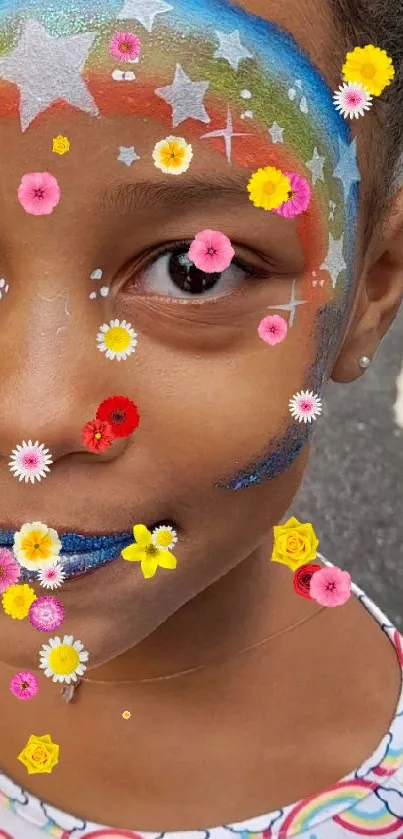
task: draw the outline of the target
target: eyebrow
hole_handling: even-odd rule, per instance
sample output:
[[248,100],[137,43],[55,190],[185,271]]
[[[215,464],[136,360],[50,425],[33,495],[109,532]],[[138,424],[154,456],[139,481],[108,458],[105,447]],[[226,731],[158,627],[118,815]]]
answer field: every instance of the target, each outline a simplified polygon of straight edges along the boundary
[[238,172],[230,175],[217,174],[209,178],[198,176],[183,180],[170,183],[146,180],[129,183],[119,182],[108,185],[101,194],[100,202],[101,210],[125,214],[141,210],[154,210],[159,207],[188,207],[202,201],[219,201],[221,205],[232,204],[235,198],[238,202],[242,199],[248,199],[247,187],[247,177]]

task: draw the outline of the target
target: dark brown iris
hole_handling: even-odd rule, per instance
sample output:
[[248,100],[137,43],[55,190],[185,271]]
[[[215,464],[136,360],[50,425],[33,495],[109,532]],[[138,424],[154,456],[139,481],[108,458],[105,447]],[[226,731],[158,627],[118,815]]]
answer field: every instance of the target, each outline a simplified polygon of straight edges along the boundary
[[176,287],[191,294],[197,295],[213,288],[221,277],[221,273],[214,273],[208,274],[200,270],[188,260],[186,250],[172,252],[170,257],[168,269],[172,281]]

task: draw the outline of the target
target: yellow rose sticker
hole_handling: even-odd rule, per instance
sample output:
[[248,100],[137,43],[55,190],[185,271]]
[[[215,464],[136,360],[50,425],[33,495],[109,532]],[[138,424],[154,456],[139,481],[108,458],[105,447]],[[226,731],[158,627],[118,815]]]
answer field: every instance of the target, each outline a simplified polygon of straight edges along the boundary
[[303,565],[311,561],[316,558],[316,550],[319,545],[319,541],[311,523],[301,523],[296,517],[291,517],[284,525],[274,526],[274,545],[271,560],[277,562],[287,565],[293,572]]
[[27,769],[28,774],[36,774],[51,773],[53,769],[57,764],[59,759],[59,745],[52,742],[50,735],[36,736],[38,735],[31,735],[26,745],[17,757]]
[[70,150],[70,142],[67,136],[59,135],[53,139],[53,149],[52,147],[53,152],[58,154],[63,155]]

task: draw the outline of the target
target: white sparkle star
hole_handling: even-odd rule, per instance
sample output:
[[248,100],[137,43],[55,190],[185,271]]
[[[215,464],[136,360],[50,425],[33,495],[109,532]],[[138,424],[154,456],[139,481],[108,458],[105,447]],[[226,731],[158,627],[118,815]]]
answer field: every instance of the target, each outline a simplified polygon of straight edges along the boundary
[[138,21],[151,34],[154,22],[156,16],[173,10],[173,6],[162,0],[125,0],[123,9],[117,16],[118,19],[128,19],[132,18]]
[[334,239],[331,233],[329,233],[329,247],[326,259],[320,267],[320,270],[324,270],[328,271],[331,277],[333,289],[335,288],[340,274],[343,271],[347,268],[343,253],[344,237],[344,233],[338,241]]
[[276,122],[274,122],[268,132],[270,134],[271,138],[273,144],[280,143],[284,143],[283,135],[285,129],[280,127]]
[[326,158],[318,154],[317,146],[316,148],[315,146],[312,159],[306,163],[307,168],[311,171],[312,175],[312,180],[314,186],[318,180],[324,181],[324,175],[323,170]]
[[193,82],[187,75],[182,68],[180,64],[177,64],[173,83],[169,86],[161,88],[155,90],[156,95],[172,106],[172,115],[173,127],[175,127],[185,120],[189,118],[195,119],[205,123],[211,122],[204,105],[203,100],[210,83],[206,81]]
[[93,115],[99,115],[99,110],[87,88],[81,74],[96,36],[95,31],[55,38],[37,21],[29,19],[24,21],[18,43],[14,50],[0,60],[0,77],[17,85],[20,91],[20,116],[21,128],[23,133],[35,118],[54,103],[61,100],[77,108]]
[[124,163],[129,168],[133,162],[138,160],[141,158],[137,154],[135,150],[134,146],[129,147],[121,146],[119,148],[119,152],[118,161]]
[[221,137],[224,139],[227,160],[229,164],[232,162],[232,137],[252,136],[248,133],[239,133],[233,132],[233,128],[232,115],[230,109],[228,108],[226,127],[224,129],[212,131],[204,135],[202,135],[200,139],[206,138]]
[[295,296],[296,279],[292,284],[291,296],[289,303],[270,306],[270,310],[279,310],[286,311],[290,312],[289,325],[290,329],[293,326],[297,309],[298,306],[306,303],[308,301],[302,300],[298,300]]
[[217,31],[216,34],[220,42],[219,48],[215,51],[214,56],[216,58],[223,58],[228,61],[232,68],[232,69],[237,70],[241,61],[247,58],[253,58],[252,54],[241,44],[239,31],[237,29],[231,33],[226,33]]

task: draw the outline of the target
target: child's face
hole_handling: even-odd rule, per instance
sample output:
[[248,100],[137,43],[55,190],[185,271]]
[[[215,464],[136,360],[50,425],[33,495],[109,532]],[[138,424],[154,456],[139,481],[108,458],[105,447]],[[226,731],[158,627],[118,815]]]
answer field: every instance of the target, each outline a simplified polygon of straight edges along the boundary
[[[11,2],[0,13],[0,274],[10,287],[0,304],[2,469],[3,526],[16,528],[38,519],[59,530],[93,534],[131,531],[133,524],[173,520],[179,536],[176,571],[159,570],[153,580],[145,581],[137,564],[121,560],[64,585],[61,595],[67,609],[66,630],[83,639],[95,662],[118,655],[150,632],[180,606],[246,558],[285,514],[300,484],[306,463],[312,426],[293,420],[288,400],[305,388],[320,396],[334,363],[352,303],[359,258],[355,260],[359,167],[348,125],[332,103],[332,87],[339,83],[325,64],[334,34],[324,2],[299,3],[249,0],[237,7],[223,0],[93,0],[84,4],[73,0]],[[269,165],[306,177],[311,189],[310,207],[304,214],[291,220],[252,206],[246,187],[252,172]],[[104,399],[123,394],[136,403],[141,417],[138,430],[99,456],[85,452],[80,431]],[[183,290],[186,269],[182,260],[196,234],[208,227],[226,233],[236,250],[236,261],[220,276],[196,276],[190,271],[190,293]],[[8,470],[9,455],[16,445],[27,439],[43,441],[54,457],[50,476],[34,486],[19,483]],[[38,217],[24,210],[16,197],[22,176],[35,172],[50,172],[61,189],[60,202],[51,214]],[[98,328],[115,318],[130,322],[138,335],[137,352],[124,361],[108,360],[96,347]],[[164,174],[153,164],[154,145],[170,135],[183,138],[194,147],[192,164],[181,176]],[[116,32],[134,33],[141,41],[140,59],[133,64],[111,56],[111,42]],[[287,338],[273,347],[258,337],[260,320],[275,312],[288,322]],[[38,641],[26,627],[9,620],[11,637],[36,651]],[[67,136],[71,149],[61,156],[52,151],[53,137]],[[148,602],[147,620],[138,625],[138,606]]]

